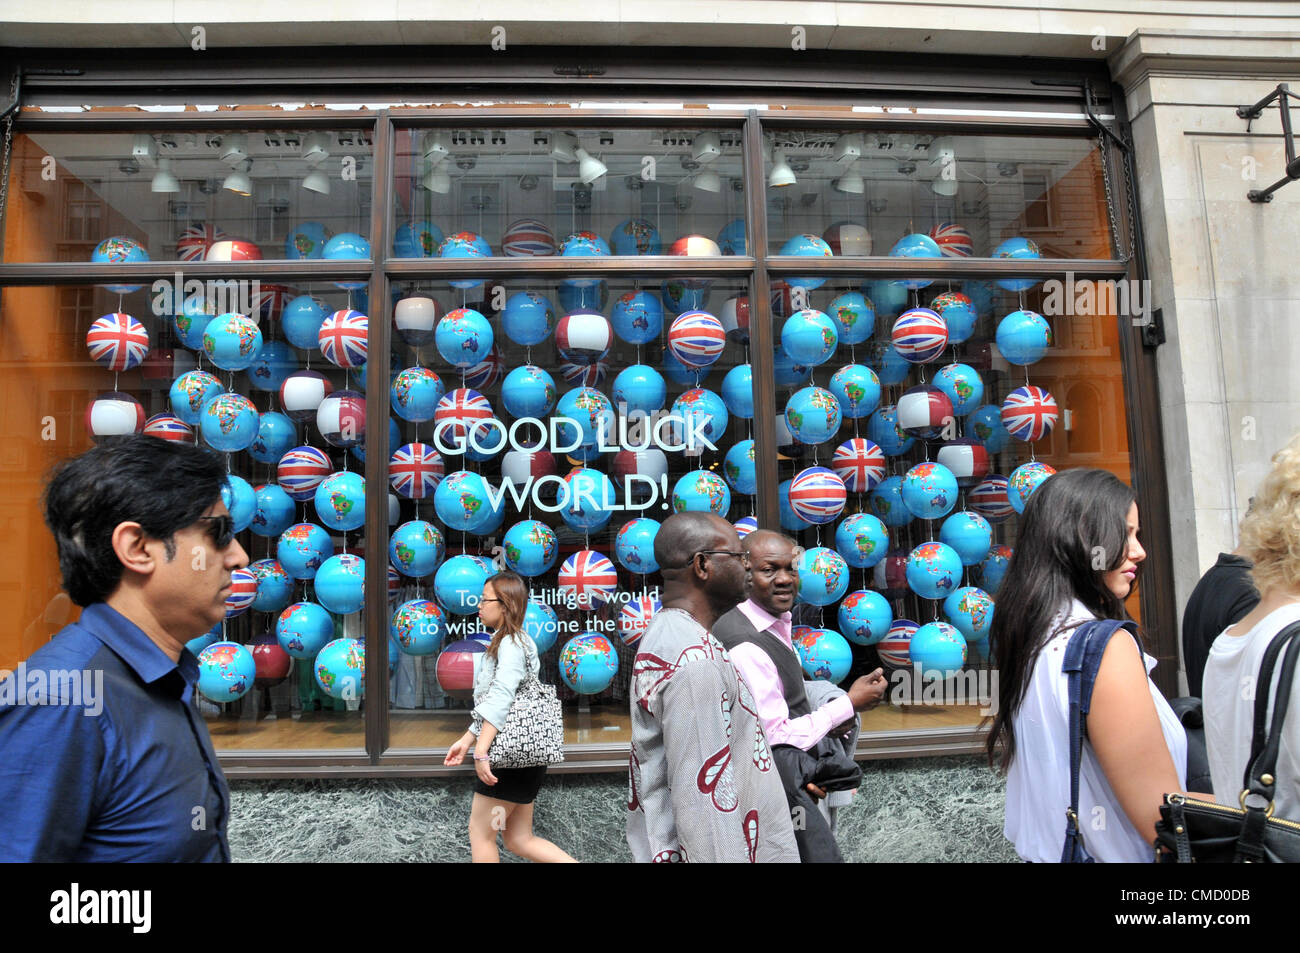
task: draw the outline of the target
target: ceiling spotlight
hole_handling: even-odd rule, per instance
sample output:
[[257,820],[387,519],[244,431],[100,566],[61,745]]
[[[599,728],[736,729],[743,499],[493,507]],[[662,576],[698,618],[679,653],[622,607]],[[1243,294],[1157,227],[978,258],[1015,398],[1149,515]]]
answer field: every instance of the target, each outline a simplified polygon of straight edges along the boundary
[[147,164],[152,164],[157,156],[157,144],[151,135],[142,133],[134,136],[132,147],[132,157],[138,161]]
[[201,181],[198,185],[200,193],[208,196],[217,194],[220,190],[220,186],[215,178],[210,178]]
[[774,188],[785,187],[795,184],[797,180],[794,172],[786,160],[783,151],[776,147],[773,151],[773,165],[769,175],[768,182],[769,186]]
[[703,164],[711,163],[722,155],[720,136],[714,132],[707,132],[695,137],[692,147],[692,156],[696,162]]
[[455,163],[456,167],[463,171],[471,171],[476,165],[476,159],[471,156],[461,156],[456,158]]
[[249,173],[251,166],[251,161],[244,159],[238,167],[233,168],[231,173],[223,181],[222,188],[242,196],[252,195],[253,187]]
[[832,159],[836,164],[845,166],[850,165],[862,156],[865,144],[865,136],[860,133],[843,134],[836,140],[832,152]]
[[438,130],[426,135],[423,155],[425,159],[435,161],[447,157],[450,153],[450,148],[446,131]]
[[850,167],[843,176],[832,181],[833,187],[840,192],[850,194],[864,194],[865,186],[862,175]]
[[140,163],[133,158],[129,157],[119,161],[118,166],[120,172],[128,176],[138,174],[140,170]]
[[559,161],[568,162],[577,161],[577,152],[579,145],[577,138],[572,133],[559,133],[554,136],[551,145],[551,157]]
[[681,168],[688,172],[695,172],[701,167],[701,163],[693,158],[683,155],[679,160]]
[[532,191],[537,188],[539,183],[538,176],[531,174],[520,175],[518,182],[519,188],[523,191]]
[[172,171],[172,160],[168,158],[160,158],[158,162],[158,168],[151,182],[151,192],[156,193],[176,193],[180,191],[179,183]]
[[330,157],[329,146],[329,139],[325,133],[315,132],[306,136],[302,144],[301,156],[306,163],[311,166],[315,166]]
[[873,199],[868,202],[868,207],[873,214],[880,214],[887,210],[888,204],[886,199]]
[[692,180],[693,187],[699,190],[713,193],[717,193],[721,191],[721,179],[718,173],[708,170],[696,174]]
[[1004,177],[1014,177],[1019,171],[1017,162],[1004,161],[998,162],[996,166],[999,176]]
[[220,148],[220,159],[233,169],[237,168],[248,158],[246,138],[243,134],[238,134],[227,137]]
[[639,191],[644,188],[645,182],[640,176],[634,175],[629,175],[624,178],[625,186],[632,191]]
[[330,181],[326,173],[316,168],[306,176],[302,183],[302,189],[322,195],[329,195],[331,187]]
[[589,185],[605,175],[608,170],[604,163],[588,154],[585,149],[580,147],[575,150],[575,155],[579,162],[579,179],[585,184]]
[[909,160],[898,162],[897,170],[900,175],[906,176],[910,176],[915,173],[917,168],[916,163]]

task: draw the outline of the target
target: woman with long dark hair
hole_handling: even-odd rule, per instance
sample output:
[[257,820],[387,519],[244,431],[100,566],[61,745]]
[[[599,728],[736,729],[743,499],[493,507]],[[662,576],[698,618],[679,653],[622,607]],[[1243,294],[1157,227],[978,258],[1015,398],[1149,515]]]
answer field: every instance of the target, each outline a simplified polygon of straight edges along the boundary
[[[1002,747],[1001,767],[1007,773],[1007,801],[1004,833],[1025,860],[1050,863],[1061,859],[1070,781],[1067,679],[1061,668],[1067,643],[1077,625],[1095,619],[1128,619],[1124,605],[1145,554],[1138,540],[1138,513],[1133,490],[1104,469],[1074,469],[1055,474],[1037,488],[1025,508],[1013,557],[999,590],[991,631],[991,649],[997,665],[998,705],[987,747],[991,764],[999,743]],[[1118,630],[1105,647],[1085,725],[1085,742],[1081,759],[1078,815],[1086,849],[1096,861],[1150,862],[1163,793],[1184,790],[1186,738],[1180,723],[1147,673],[1155,663],[1124,630]]]
[[458,766],[472,746],[476,775],[469,827],[473,862],[498,862],[497,833],[501,831],[506,848],[523,858],[540,862],[573,862],[573,858],[551,842],[533,834],[534,802],[545,776],[546,766],[492,770],[488,753],[509,712],[519,686],[530,674],[536,676],[540,666],[536,645],[522,627],[529,593],[525,581],[518,574],[504,570],[487,581],[480,601],[479,618],[494,633],[475,679],[473,721],[466,733],[451,746],[443,763]]

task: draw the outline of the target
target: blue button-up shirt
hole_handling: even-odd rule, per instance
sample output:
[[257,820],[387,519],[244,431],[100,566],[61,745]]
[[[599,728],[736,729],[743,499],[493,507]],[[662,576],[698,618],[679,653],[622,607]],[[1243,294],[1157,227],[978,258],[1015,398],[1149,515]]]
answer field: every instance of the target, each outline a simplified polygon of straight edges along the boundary
[[78,622],[64,628],[0,684],[0,861],[197,862],[230,861],[226,830],[230,794],[205,725],[193,703],[199,668],[194,655],[185,649],[174,663],[139,627],[102,602],[85,608]]

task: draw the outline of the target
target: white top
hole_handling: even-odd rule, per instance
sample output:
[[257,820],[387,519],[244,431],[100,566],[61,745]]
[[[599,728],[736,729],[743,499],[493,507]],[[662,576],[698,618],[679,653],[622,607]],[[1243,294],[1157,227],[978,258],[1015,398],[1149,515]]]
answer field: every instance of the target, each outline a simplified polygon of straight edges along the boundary
[[[1263,655],[1269,643],[1286,626],[1300,620],[1300,604],[1291,604],[1273,611],[1247,632],[1237,636],[1221,633],[1212,644],[1206,664],[1202,690],[1207,751],[1215,800],[1238,808],[1244,774],[1251,747],[1254,713],[1254,685]],[[1290,706],[1283,730],[1276,768],[1275,816],[1300,820],[1300,679],[1299,675],[1292,683]],[[1274,695],[1284,656],[1279,656],[1270,686],[1269,718],[1273,712]]]
[[[1059,862],[1062,853],[1070,788],[1068,678],[1062,671],[1065,650],[1074,627],[1095,617],[1076,599],[1070,608],[1067,628],[1048,642],[1038,654],[1024,699],[1012,723],[1017,749],[1008,771],[1004,833],[1022,859],[1034,862]],[[1085,735],[1081,759],[1078,811],[1085,849],[1097,862],[1150,862],[1155,858],[1152,844],[1134,828],[1112,790]],[[1180,791],[1186,785],[1186,736],[1181,724],[1153,682],[1147,682],[1178,777]],[[1157,661],[1144,653],[1148,674]],[[1060,623],[1060,613],[1050,623],[1054,630]],[[1126,632],[1117,632],[1114,638],[1131,638]]]

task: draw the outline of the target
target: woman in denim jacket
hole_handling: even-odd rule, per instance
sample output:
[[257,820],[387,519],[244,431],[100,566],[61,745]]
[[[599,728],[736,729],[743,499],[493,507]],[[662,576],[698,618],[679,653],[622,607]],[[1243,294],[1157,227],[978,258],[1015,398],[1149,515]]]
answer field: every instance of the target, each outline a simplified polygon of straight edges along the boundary
[[523,578],[512,572],[500,572],[486,583],[480,603],[479,618],[494,633],[475,679],[473,721],[466,733],[451,746],[445,759],[446,765],[459,765],[472,745],[476,776],[469,828],[473,862],[498,862],[497,831],[502,833],[506,848],[523,858],[540,862],[573,862],[573,858],[549,841],[533,834],[534,801],[545,777],[546,766],[495,770],[491,768],[488,752],[499,730],[504,726],[518,688],[529,675],[536,676],[540,665],[535,644],[522,628],[529,593]]

